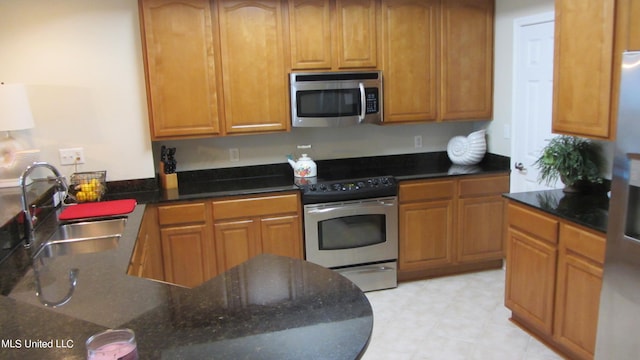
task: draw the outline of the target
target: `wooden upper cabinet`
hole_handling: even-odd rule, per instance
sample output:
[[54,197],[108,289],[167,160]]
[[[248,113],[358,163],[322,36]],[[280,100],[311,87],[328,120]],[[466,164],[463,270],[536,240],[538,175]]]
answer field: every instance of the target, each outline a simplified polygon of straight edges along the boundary
[[343,70],[363,68],[378,68],[378,34],[377,17],[379,0],[290,0],[288,4],[289,20],[289,33],[291,56],[291,68],[295,70]]
[[336,0],[337,42],[336,40],[338,61],[337,68],[342,69],[365,67],[377,67],[377,0]]
[[382,43],[382,67],[385,78],[384,104],[385,121],[390,123],[403,122],[482,119],[489,120],[492,116],[493,86],[493,42],[494,0],[425,0],[421,1],[401,0],[383,0],[381,13]]
[[628,45],[624,48],[627,50],[640,51],[640,23],[636,20],[640,18],[640,0],[625,0],[629,2],[628,3],[627,20],[626,18],[627,24],[627,39],[626,44]]
[[442,2],[441,37],[441,68],[440,91],[440,116],[442,120],[476,119],[488,120],[492,118],[493,86],[493,39],[494,17],[494,0],[447,0]]
[[291,0],[288,2],[289,8],[289,28],[291,59],[291,65],[292,69],[332,69],[332,28],[330,0]]
[[616,0],[555,0],[555,40],[553,106],[553,132],[605,139],[613,138],[616,112],[615,107],[617,96],[615,76],[619,65],[614,59],[614,33],[616,4]]
[[382,19],[381,23],[384,83],[384,122],[399,122],[436,120],[438,115],[437,106],[438,65],[437,65],[439,0],[430,0],[417,2],[413,0],[385,0],[382,4]]
[[217,89],[218,83],[216,72],[217,59],[215,49],[210,3],[206,1],[192,0],[141,0],[139,4],[143,37],[143,53],[146,65],[147,92],[151,133],[152,140],[180,137],[196,137],[216,135],[220,132]]
[[217,2],[218,6],[224,99],[225,127],[227,134],[261,132],[284,131],[289,130],[288,81],[285,71],[286,67],[284,51],[282,4],[280,0],[262,1],[241,1],[223,0]]

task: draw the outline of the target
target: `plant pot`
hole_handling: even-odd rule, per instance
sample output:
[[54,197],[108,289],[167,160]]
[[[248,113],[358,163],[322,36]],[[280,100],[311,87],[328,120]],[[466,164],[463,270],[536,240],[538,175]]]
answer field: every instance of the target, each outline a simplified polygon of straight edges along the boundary
[[583,180],[581,180],[577,181],[572,184],[567,184],[561,177],[561,180],[565,186],[563,189],[563,192],[568,193],[583,193],[588,192],[591,188],[591,183],[587,181]]

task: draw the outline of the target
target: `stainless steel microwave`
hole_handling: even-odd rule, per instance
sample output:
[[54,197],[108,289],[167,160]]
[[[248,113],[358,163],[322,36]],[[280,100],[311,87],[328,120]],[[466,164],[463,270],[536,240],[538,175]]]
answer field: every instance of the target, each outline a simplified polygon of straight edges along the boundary
[[383,102],[382,75],[381,71],[368,71],[364,72],[290,73],[291,106],[292,127],[336,127],[356,125],[365,123],[374,124],[379,124],[383,122],[382,108]]

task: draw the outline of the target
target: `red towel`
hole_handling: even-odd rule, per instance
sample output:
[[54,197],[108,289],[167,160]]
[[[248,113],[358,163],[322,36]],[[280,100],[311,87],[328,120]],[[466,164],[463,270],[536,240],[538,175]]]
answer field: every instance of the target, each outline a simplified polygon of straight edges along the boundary
[[85,218],[110,216],[127,214],[133,211],[137,204],[136,199],[124,199],[122,200],[117,200],[88,203],[84,203],[67,207],[62,211],[59,217],[60,220],[69,220]]

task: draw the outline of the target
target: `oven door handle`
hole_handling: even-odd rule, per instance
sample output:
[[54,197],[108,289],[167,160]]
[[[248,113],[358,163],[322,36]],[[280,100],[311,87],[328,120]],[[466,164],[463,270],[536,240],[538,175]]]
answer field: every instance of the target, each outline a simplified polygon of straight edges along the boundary
[[328,213],[334,211],[343,211],[350,208],[358,208],[364,211],[364,208],[371,207],[372,205],[377,207],[381,206],[390,207],[396,206],[396,203],[393,201],[377,201],[374,203],[359,203],[345,206],[325,207],[310,209],[306,210],[306,214],[321,214]]
[[359,84],[360,93],[361,109],[361,113],[358,118],[360,124],[365,119],[366,113],[366,96],[364,84],[361,81]]

